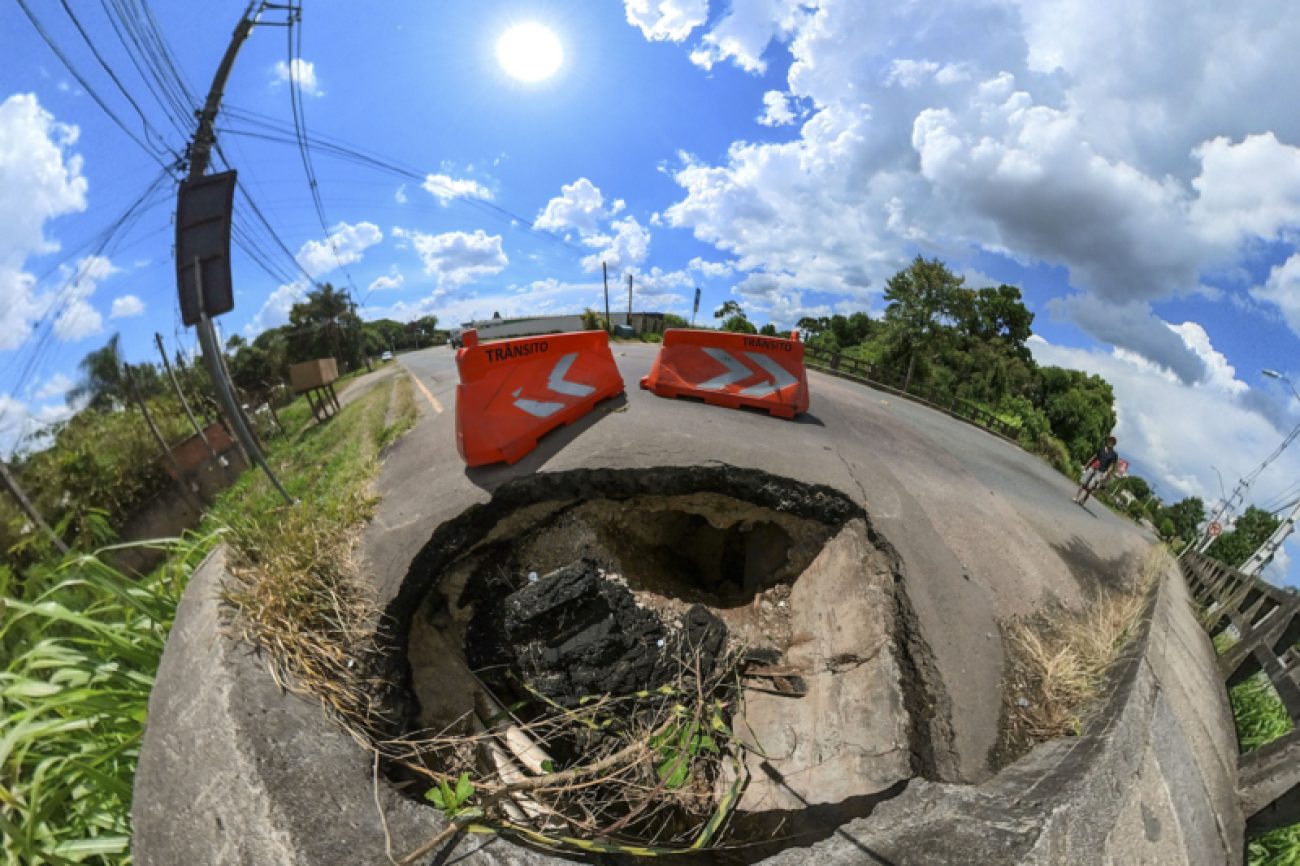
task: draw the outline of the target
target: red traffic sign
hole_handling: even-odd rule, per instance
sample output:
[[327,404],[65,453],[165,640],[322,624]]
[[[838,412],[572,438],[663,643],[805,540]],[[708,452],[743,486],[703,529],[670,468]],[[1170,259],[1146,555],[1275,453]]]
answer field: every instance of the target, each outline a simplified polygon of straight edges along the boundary
[[1222,531],[1222,526],[1217,522],[1212,522],[1208,528],[1208,532],[1211,537],[1216,537],[1220,535]]

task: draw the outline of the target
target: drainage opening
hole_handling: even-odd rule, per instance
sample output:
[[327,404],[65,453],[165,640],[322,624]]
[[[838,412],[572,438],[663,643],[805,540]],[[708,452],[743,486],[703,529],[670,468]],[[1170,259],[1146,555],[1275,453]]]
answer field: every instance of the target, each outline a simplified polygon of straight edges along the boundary
[[894,794],[924,766],[925,738],[908,717],[920,684],[903,682],[909,648],[899,630],[900,589],[890,556],[875,543],[862,509],[837,491],[729,466],[635,471],[583,471],[536,476],[505,485],[493,499],[440,528],[415,562],[393,610],[405,642],[410,724],[394,753],[404,775],[447,813],[480,810],[480,820],[530,843],[590,852],[657,853],[706,849],[731,849],[737,860],[753,860],[788,845],[807,845]]

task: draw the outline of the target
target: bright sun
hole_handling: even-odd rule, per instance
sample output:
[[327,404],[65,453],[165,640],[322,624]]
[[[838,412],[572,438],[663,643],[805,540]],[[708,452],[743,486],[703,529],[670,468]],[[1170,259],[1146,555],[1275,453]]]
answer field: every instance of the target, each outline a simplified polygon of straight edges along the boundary
[[498,60],[504,70],[513,77],[524,82],[539,82],[551,76],[559,67],[563,58],[563,50],[554,32],[546,26],[533,22],[527,22],[513,26],[504,32],[497,42],[496,51]]

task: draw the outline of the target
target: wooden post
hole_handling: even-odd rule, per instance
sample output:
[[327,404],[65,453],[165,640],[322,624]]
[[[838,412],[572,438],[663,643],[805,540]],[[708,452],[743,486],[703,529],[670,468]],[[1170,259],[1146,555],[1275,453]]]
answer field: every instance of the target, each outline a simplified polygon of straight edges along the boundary
[[0,458],[0,480],[8,490],[18,504],[20,508],[34,524],[48,535],[61,554],[66,555],[70,552],[69,548],[45,520],[25,494],[11,473],[7,464],[4,460]]
[[[147,405],[129,364],[124,363],[123,366],[133,397],[139,405],[146,423],[165,459],[172,468],[179,486],[183,494],[193,502],[197,501],[185,480],[184,474],[161,433],[152,418],[148,410]],[[203,512],[203,503],[198,501],[198,511]]]
[[608,276],[606,263],[602,261],[602,270],[605,298],[605,311],[606,315],[605,322],[605,329],[607,332],[612,330],[612,324],[609,303]]
[[161,334],[156,332],[155,338],[165,370],[175,390],[185,412],[192,425],[213,459],[217,459],[219,456],[209,441],[202,427],[195,417],[181,388],[167,356]]

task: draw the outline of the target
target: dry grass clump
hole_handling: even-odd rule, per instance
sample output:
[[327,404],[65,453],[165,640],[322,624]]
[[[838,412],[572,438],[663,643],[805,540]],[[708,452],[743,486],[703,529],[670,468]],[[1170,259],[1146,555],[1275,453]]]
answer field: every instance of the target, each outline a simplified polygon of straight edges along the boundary
[[1153,550],[1124,589],[1103,590],[1079,611],[1060,611],[1028,621],[1015,622],[1006,629],[1009,675],[1005,692],[1006,722],[999,751],[1008,763],[1038,743],[1063,736],[1078,735],[1089,708],[1102,696],[1109,672],[1129,644],[1140,623],[1154,588],[1172,559],[1164,547]]
[[261,477],[253,474],[248,483],[266,490],[243,490],[233,500],[239,508],[219,508],[214,519],[230,528],[230,580],[222,593],[229,607],[228,628],[266,653],[272,674],[281,687],[318,698],[361,740],[382,721],[372,696],[381,684],[365,681],[362,661],[372,650],[377,610],[368,584],[359,576],[355,556],[362,532],[377,504],[369,485],[377,472],[379,450],[414,423],[415,415],[405,376],[381,383],[326,423],[302,428],[291,446],[275,454],[276,470],[299,504],[285,506]]
[[742,653],[730,652],[703,670],[699,654],[687,648],[674,676],[662,687],[629,695],[585,697],[576,707],[562,707],[517,680],[525,698],[503,708],[482,683],[475,708],[448,731],[419,733],[376,745],[379,752],[429,785],[428,798],[453,821],[445,830],[398,862],[415,863],[464,829],[507,833],[541,846],[584,853],[666,854],[715,848],[746,779],[740,745],[732,736],[732,720],[739,711]]

